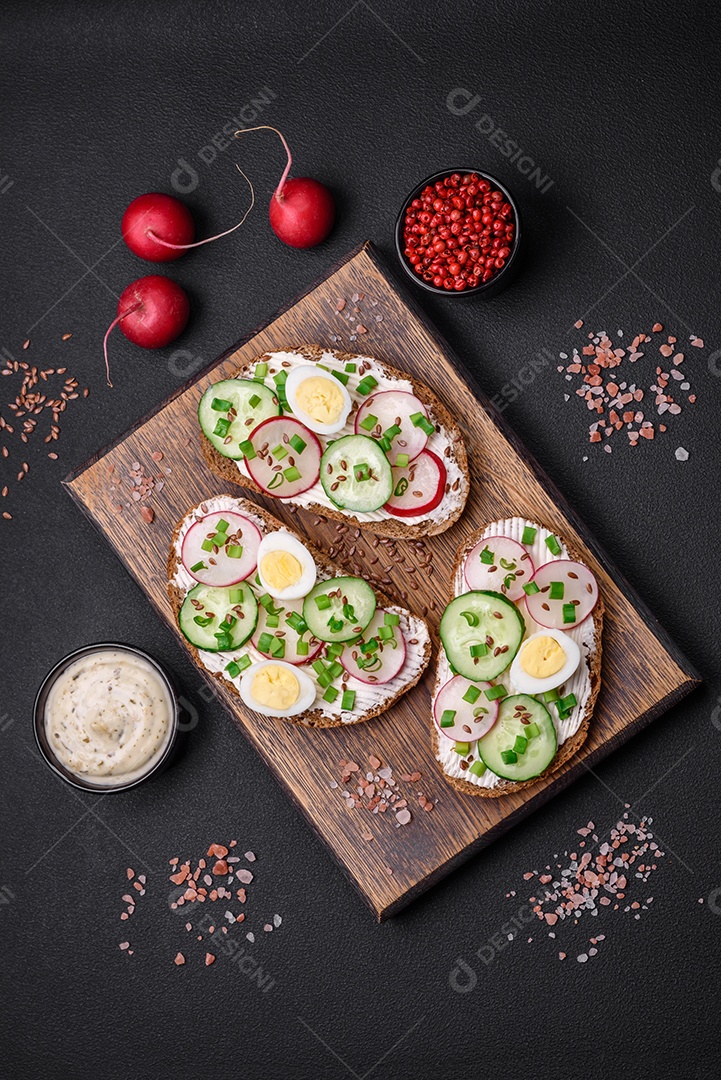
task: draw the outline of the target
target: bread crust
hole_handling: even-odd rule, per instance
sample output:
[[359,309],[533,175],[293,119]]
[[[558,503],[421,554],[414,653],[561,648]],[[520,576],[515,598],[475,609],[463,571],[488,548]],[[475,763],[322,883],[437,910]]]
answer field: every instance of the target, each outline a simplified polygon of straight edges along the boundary
[[[493,788],[483,788],[464,779],[449,776],[438,761],[439,735],[438,729],[432,717],[430,722],[432,747],[434,758],[445,780],[460,793],[485,798],[498,798],[508,794],[526,789],[541,780],[550,777],[563,767],[578,751],[586,741],[591,719],[601,684],[602,637],[604,606],[600,592],[598,602],[591,616],[594,622],[594,651],[590,658],[585,658],[590,677],[590,691],[579,728],[572,737],[562,744],[550,765],[539,776],[527,781],[513,782],[501,779]],[[459,546],[452,570],[451,581],[455,581],[456,574],[468,553],[482,537],[486,526],[475,531]],[[555,531],[572,560],[584,563],[583,555],[576,546],[565,541],[559,533]],[[432,697],[432,701],[439,689],[440,674],[437,670]]]
[[[370,720],[386,711],[421,679],[431,658],[431,639],[427,622],[399,604],[383,591],[373,588],[381,608],[391,606],[411,614],[425,626],[428,635],[425,644],[420,668],[416,676],[403,685],[392,697],[368,710],[350,724],[329,717],[319,708],[292,717],[278,718],[286,722],[314,728],[347,727]],[[317,564],[331,576],[344,576],[346,572],[304,537],[256,504],[240,497],[228,496],[238,504],[238,513],[259,517],[269,530],[285,529],[305,546]],[[175,548],[179,533],[189,514],[204,505],[200,503],[190,507],[176,525],[171,538],[167,564],[168,582],[167,591],[176,621],[186,594],[172,582],[181,562]],[[195,662],[205,675],[209,675],[231,690],[240,701],[240,696],[235,686],[219,672],[211,672],[203,665],[197,648],[184,638],[184,642]]]
[[[369,530],[378,535],[400,539],[422,538],[444,532],[458,520],[463,512],[470,488],[467,454],[460,428],[446,407],[428,387],[411,376],[391,366],[384,361],[375,360],[390,378],[411,382],[414,394],[432,411],[434,417],[447,431],[450,437],[451,455],[460,469],[462,476],[457,505],[444,521],[410,524],[389,515],[387,519],[364,521],[347,512],[313,502],[306,506],[298,506],[301,511],[343,522],[364,530]],[[234,460],[225,457],[219,453],[201,431],[200,435],[202,451],[209,469],[221,479],[261,494],[267,495],[252,478],[241,474]],[[309,363],[319,362],[325,350],[320,345],[300,345],[283,351],[300,353]],[[257,362],[269,361],[271,354],[267,352],[250,360],[229,374],[225,378],[243,378]],[[362,358],[362,354],[355,354],[333,349],[334,355],[344,362],[354,362]],[[293,505],[294,499],[282,500]]]

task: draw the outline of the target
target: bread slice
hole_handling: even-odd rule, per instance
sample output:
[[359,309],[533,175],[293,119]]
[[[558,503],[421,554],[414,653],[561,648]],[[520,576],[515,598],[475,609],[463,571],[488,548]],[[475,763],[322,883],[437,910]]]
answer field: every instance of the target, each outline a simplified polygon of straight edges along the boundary
[[[375,359],[374,361],[388,378],[411,383],[414,394],[427,406],[432,420],[444,430],[448,437],[449,450],[444,463],[456,463],[460,473],[455,490],[448,491],[438,510],[442,512],[438,520],[410,523],[389,514],[370,521],[362,520],[351,513],[316,502],[299,505],[308,513],[348,523],[355,527],[372,531],[377,535],[401,539],[420,538],[440,533],[451,527],[463,512],[470,488],[470,481],[466,449],[460,428],[445,406],[429,388],[409,375]],[[220,454],[201,431],[199,433],[206,464],[220,479],[266,495],[253,479],[240,471],[237,462]],[[308,364],[319,363],[325,351],[320,345],[303,345],[283,350],[299,354]],[[265,353],[254,358],[226,376],[230,378],[247,378],[257,362],[269,362],[271,354]],[[333,349],[333,355],[344,363],[353,362],[358,363],[372,358]],[[293,498],[283,502],[296,503]]]
[[[417,661],[417,670],[387,699],[382,698],[383,684],[374,688],[381,699],[373,706],[348,723],[329,715],[320,707],[305,713],[283,719],[287,722],[315,728],[342,727],[372,719],[389,709],[398,699],[420,680],[431,658],[431,640],[429,627],[425,620],[401,607],[389,595],[375,588],[379,606],[399,612],[411,621],[421,654]],[[262,508],[247,500],[233,496],[216,496],[230,500],[238,513],[246,515],[257,523],[262,533],[283,529],[300,541],[313,557],[322,576],[330,577],[345,575],[345,571],[304,538]],[[195,511],[205,512],[205,504],[191,507],[176,525],[171,538],[167,563],[168,581],[167,591],[176,620],[187,591],[176,582],[176,576],[182,564],[176,546],[182,526]],[[221,673],[209,671],[202,662],[198,649],[185,639],[183,639],[196,664],[240,698],[235,685]]]
[[[586,702],[580,724],[576,732],[559,747],[553,760],[546,770],[537,777],[527,781],[515,782],[500,779],[493,788],[485,788],[464,779],[449,776],[438,759],[440,734],[432,716],[430,722],[433,755],[446,781],[460,793],[485,798],[496,798],[525,789],[559,771],[578,751],[586,741],[590,723],[601,683],[602,635],[604,610],[601,594],[591,616],[594,626],[593,646],[588,657],[582,656],[582,663],[586,663],[590,682],[590,692]],[[486,527],[473,531],[459,547],[452,570],[451,581],[455,583],[467,554],[483,536]],[[556,530],[555,534],[567,550],[569,559],[584,563],[583,553],[576,547],[567,542]],[[440,663],[432,696],[432,701],[440,688]],[[452,591],[449,601],[456,595]]]

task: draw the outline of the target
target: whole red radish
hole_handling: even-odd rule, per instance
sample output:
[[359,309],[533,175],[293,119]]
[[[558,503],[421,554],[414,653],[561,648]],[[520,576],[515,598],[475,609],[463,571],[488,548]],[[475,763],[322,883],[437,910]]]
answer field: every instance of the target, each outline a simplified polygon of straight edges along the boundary
[[128,206],[123,216],[121,226],[123,238],[132,252],[141,258],[155,262],[173,261],[181,256],[186,246],[193,242],[195,233],[194,221],[188,208],[177,198],[161,193],[154,192],[138,196]]
[[240,221],[229,229],[214,236],[193,243],[195,229],[191,212],[178,198],[161,193],[149,193],[136,197],[128,206],[123,216],[121,229],[123,238],[132,252],[142,258],[154,262],[164,262],[176,260],[187,250],[213,241],[234,231],[243,224],[254,205],[254,189],[248,177],[239,169],[250,188],[252,202]]
[[181,334],[187,324],[190,312],[190,304],[186,293],[177,283],[168,278],[158,275],[150,275],[138,279],[126,287],[118,301],[117,315],[106,332],[103,344],[108,386],[113,385],[110,379],[107,341],[111,332],[117,324],[128,340],[144,348],[151,349],[161,348],[171,343]]
[[235,133],[236,137],[248,132],[260,130],[272,130],[280,137],[287,154],[287,164],[271,200],[269,211],[270,224],[275,234],[283,243],[296,248],[308,248],[316,246],[325,240],[333,227],[335,216],[335,204],[330,190],[320,182],[311,178],[287,178],[293,161],[286,139],[279,130],[267,125],[261,126],[240,130]]

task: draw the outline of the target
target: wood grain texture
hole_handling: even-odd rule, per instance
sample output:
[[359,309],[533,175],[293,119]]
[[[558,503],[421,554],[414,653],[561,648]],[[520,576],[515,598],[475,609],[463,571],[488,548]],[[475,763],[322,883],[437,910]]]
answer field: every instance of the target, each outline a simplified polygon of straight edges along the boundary
[[[468,531],[496,519],[519,514],[546,523],[583,550],[585,559],[597,575],[606,607],[602,690],[585,747],[557,774],[499,800],[474,799],[457,793],[445,783],[432,754],[428,726],[434,663],[418,686],[379,719],[355,727],[312,731],[248,714],[230,692],[212,685],[240,727],[380,920],[396,913],[421,892],[539,806],[691,690],[699,677],[606,557],[561,496],[478,388],[469,389],[469,377],[415,304],[388,275],[370,244],[365,244],[304,295],[179,390],[114,445],[102,451],[65,481],[74,499],[104,535],[161,615],[175,626],[166,590],[166,549],[175,524],[188,507],[227,488],[205,467],[195,413],[204,389],[259,352],[310,342],[374,355],[428,383],[459,421],[468,447],[473,487],[465,514],[448,532],[425,541],[433,556],[432,570],[409,572],[390,558],[385,544],[373,550],[365,533],[361,542],[366,557],[377,557],[394,585],[387,587],[422,616],[425,606],[434,636],[451,588],[450,573],[456,550]],[[338,778],[341,757],[363,765],[372,753],[393,768],[395,776],[418,768],[423,779],[414,785],[399,783],[405,795],[418,790],[439,802],[432,813],[420,812],[413,798],[414,821],[397,829],[390,813],[374,815],[363,809],[347,810],[339,789],[329,785]],[[150,527],[142,520],[137,502],[115,514],[111,477],[125,477],[134,461],[156,476],[170,468],[163,492],[151,500],[156,519]],[[323,523],[301,511],[293,516],[275,500],[256,498],[257,502],[326,549],[339,538],[334,523]],[[334,310],[339,296],[348,300],[357,292],[367,335],[350,342],[351,324]],[[157,449],[165,455],[160,466],[150,459]],[[374,834],[372,843],[361,839],[366,830]]]

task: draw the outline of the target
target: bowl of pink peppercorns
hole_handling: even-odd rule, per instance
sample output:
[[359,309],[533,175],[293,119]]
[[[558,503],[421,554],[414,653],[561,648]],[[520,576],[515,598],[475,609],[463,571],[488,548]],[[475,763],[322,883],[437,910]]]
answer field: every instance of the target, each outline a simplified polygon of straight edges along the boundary
[[487,298],[497,294],[509,284],[518,268],[521,233],[519,213],[515,202],[506,188],[494,178],[478,170],[455,168],[436,173],[417,185],[406,199],[396,222],[395,241],[400,262],[410,277],[423,288],[432,293],[451,296],[481,294]]

